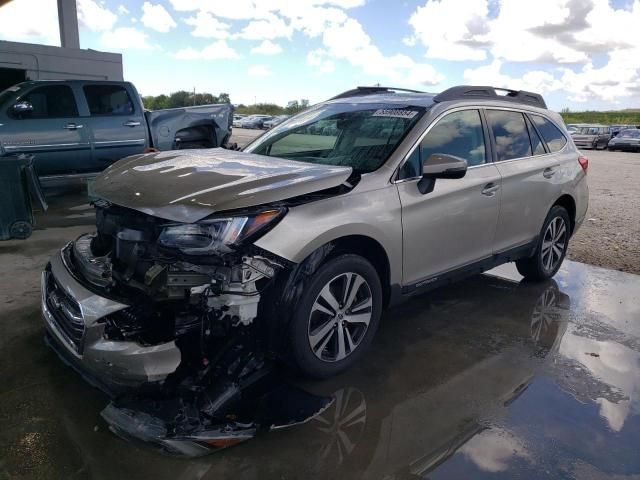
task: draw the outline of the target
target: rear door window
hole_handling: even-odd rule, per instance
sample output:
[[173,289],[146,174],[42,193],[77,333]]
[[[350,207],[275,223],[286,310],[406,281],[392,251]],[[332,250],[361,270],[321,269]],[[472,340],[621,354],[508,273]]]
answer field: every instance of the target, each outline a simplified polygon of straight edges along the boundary
[[65,85],[48,85],[35,88],[23,96],[19,98],[19,101],[27,101],[32,105],[33,110],[29,112],[24,112],[17,116],[13,113],[11,116],[18,119],[37,119],[78,117],[78,111],[74,95],[71,88]]
[[117,85],[85,85],[83,88],[89,108],[91,116],[128,115],[135,113],[133,103],[127,91],[123,86]]
[[557,127],[550,121],[540,115],[530,114],[530,116],[547,145],[551,153],[561,150],[567,142],[566,138],[558,127]]
[[529,136],[523,113],[504,110],[486,110],[489,126],[494,136],[497,159],[499,161],[509,160],[519,158],[528,157],[532,155],[532,150]]

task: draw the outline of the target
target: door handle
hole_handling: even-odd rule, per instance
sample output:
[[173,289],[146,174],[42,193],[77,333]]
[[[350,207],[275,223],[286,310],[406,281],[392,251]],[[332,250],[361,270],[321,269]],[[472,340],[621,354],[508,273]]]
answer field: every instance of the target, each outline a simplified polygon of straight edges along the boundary
[[63,127],[64,129],[73,130],[84,128],[82,124],[69,123]]
[[548,179],[550,179],[556,172],[556,168],[554,167],[548,167],[543,170],[543,176]]
[[135,127],[140,125],[140,122],[138,121],[128,121],[124,123],[123,126],[131,127]]
[[491,183],[486,184],[484,188],[481,193],[486,196],[487,196],[491,197],[495,195],[496,191],[500,188],[500,185],[493,182],[489,182]]

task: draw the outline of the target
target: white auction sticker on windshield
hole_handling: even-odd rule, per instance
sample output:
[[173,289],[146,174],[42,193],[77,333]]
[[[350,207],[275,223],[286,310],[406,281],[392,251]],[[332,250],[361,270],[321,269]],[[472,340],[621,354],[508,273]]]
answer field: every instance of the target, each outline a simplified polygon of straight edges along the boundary
[[405,118],[410,119],[416,116],[418,112],[414,110],[398,109],[380,109],[374,112],[372,116],[385,117],[401,118]]

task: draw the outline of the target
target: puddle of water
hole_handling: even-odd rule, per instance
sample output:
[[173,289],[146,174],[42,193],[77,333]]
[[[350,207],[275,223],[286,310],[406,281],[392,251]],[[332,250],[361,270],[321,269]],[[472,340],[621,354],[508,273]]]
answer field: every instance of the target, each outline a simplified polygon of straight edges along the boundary
[[[205,479],[224,478],[432,478],[621,478],[640,474],[640,374],[640,352],[636,321],[640,316],[640,306],[633,300],[640,290],[640,277],[567,262],[554,282],[536,285],[520,283],[509,266],[494,272],[497,276],[480,276],[416,299],[388,312],[370,353],[354,368],[340,377],[321,382],[300,382],[303,387],[318,394],[335,396],[332,406],[306,425],[261,436],[243,445],[197,460],[162,457],[147,447],[126,443],[108,432],[98,416],[107,399],[89,387],[39,343],[38,328],[7,330],[14,340],[3,348],[0,375],[4,387],[0,394],[0,478],[152,478]],[[37,320],[26,316],[14,320],[35,327]]]

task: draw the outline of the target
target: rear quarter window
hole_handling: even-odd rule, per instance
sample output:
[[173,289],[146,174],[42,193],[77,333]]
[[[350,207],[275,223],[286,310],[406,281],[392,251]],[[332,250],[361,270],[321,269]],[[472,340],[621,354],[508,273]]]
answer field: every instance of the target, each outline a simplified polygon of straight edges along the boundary
[[567,144],[567,140],[563,133],[550,121],[540,115],[530,114],[530,117],[534,123],[552,153],[560,150]]

